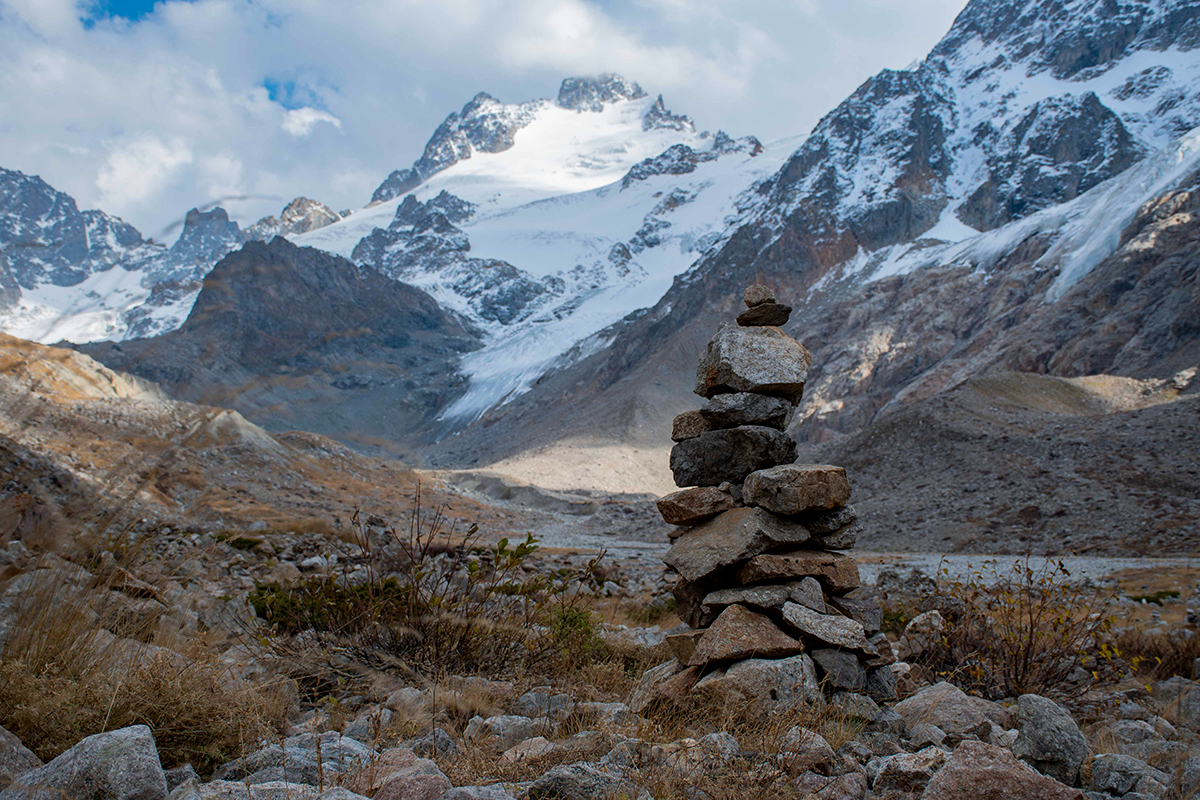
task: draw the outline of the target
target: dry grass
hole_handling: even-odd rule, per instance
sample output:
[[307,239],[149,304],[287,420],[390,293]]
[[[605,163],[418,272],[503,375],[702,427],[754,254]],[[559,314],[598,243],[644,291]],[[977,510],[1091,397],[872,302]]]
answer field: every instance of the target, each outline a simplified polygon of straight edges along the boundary
[[22,593],[9,636],[0,655],[0,724],[11,731],[44,760],[51,759],[89,735],[142,723],[152,729],[164,765],[169,767],[188,762],[203,772],[239,755],[245,745],[259,741],[283,716],[287,696],[269,686],[251,686],[231,680],[212,656],[195,652],[186,657],[162,648],[146,647],[113,635],[105,628],[106,620],[87,603],[91,595],[73,586],[65,573],[53,573]]
[[1193,635],[1189,637],[1178,635],[1174,631],[1158,635],[1151,635],[1141,630],[1127,632],[1115,638],[1114,645],[1139,678],[1146,681],[1159,681],[1175,676],[1180,676],[1191,679],[1195,661],[1200,658],[1200,636]]

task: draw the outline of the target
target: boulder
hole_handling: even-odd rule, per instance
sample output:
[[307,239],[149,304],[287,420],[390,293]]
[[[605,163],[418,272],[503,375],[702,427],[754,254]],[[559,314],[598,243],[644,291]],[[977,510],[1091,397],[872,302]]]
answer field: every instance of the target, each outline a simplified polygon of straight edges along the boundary
[[753,612],[740,605],[731,605],[726,607],[714,623],[700,638],[688,666],[703,666],[713,662],[736,660],[754,657],[775,658],[793,655],[804,649],[797,640],[780,630],[770,618]]
[[172,794],[169,800],[367,800],[364,796],[340,787],[333,788],[323,791],[312,785],[279,780],[252,785],[239,781],[215,780],[197,787],[193,784],[186,784],[178,789],[176,794]]
[[844,468],[837,466],[814,464],[784,464],[750,473],[745,479],[743,490],[743,499],[746,504],[762,507],[779,514],[795,515],[812,510],[828,510],[843,506],[850,498],[851,490]]
[[757,711],[762,714],[786,711],[803,703],[815,703],[823,698],[813,662],[809,655],[802,653],[788,658],[776,659],[747,659],[733,664],[727,668],[715,670],[696,683],[691,690],[701,696],[738,701],[755,701]]
[[801,399],[812,355],[802,345],[775,327],[742,327],[725,323],[721,325],[701,358],[697,372],[695,392],[706,399],[726,392],[756,392],[784,397],[795,403]]
[[463,732],[464,741],[482,743],[500,751],[506,750],[519,742],[540,735],[545,727],[545,722],[520,715],[499,715],[488,718],[473,717]]
[[1200,681],[1193,681],[1179,676],[1155,683],[1151,687],[1151,692],[1154,699],[1167,706],[1174,712],[1177,723],[1194,730],[1200,730]]
[[754,306],[739,314],[736,319],[738,326],[783,326],[788,320],[793,309],[789,306],[772,302],[768,302]]
[[963,741],[957,746],[944,766],[929,782],[921,800],[960,800],[965,797],[974,800],[1083,800],[1082,793],[1037,772],[1019,761],[1007,750],[1002,747],[974,741]]
[[264,783],[282,780],[315,785],[321,776],[346,772],[375,758],[375,752],[371,747],[356,740],[331,731],[318,735],[309,733],[286,738],[281,746],[277,744],[269,745],[249,755],[223,765],[213,775],[218,780]]
[[863,691],[866,687],[866,672],[856,656],[852,653],[834,648],[811,649],[809,653],[818,667],[818,673],[823,685],[827,690],[856,692]]
[[1035,694],[1026,694],[1019,697],[1017,711],[1019,734],[1012,748],[1013,755],[1029,764],[1040,772],[1068,785],[1077,785],[1081,765],[1088,752],[1088,743],[1071,716],[1053,701]]
[[677,660],[673,659],[648,670],[641,677],[631,696],[629,707],[634,714],[642,715],[658,704],[673,704],[679,702],[692,688],[700,677],[701,671],[698,667],[686,667]]
[[526,793],[527,800],[596,800],[622,796],[632,798],[637,795],[637,787],[621,777],[602,770],[586,762],[554,767],[531,784]]
[[[875,666],[866,669],[866,680],[865,693],[876,700],[881,701],[892,701],[898,699],[897,682],[895,674],[889,666]],[[868,666],[868,662],[864,661],[864,666]]]
[[969,696],[950,683],[941,682],[925,688],[895,706],[895,710],[902,716],[910,729],[923,722],[935,725],[948,734],[965,735],[972,733],[989,722],[989,718],[985,712],[992,704],[987,701]]
[[0,794],[1,800],[41,800],[54,796],[68,797],[74,800],[163,800],[168,796],[166,779],[150,729],[143,724],[89,736],[45,765],[23,773]]
[[805,771],[813,771],[829,777],[840,764],[836,754],[825,738],[815,731],[797,725],[788,730],[779,741],[784,768],[795,775]]
[[1171,784],[1171,777],[1166,773],[1150,766],[1143,761],[1128,755],[1105,753],[1096,756],[1091,763],[1092,783],[1095,790],[1120,797],[1134,791],[1153,796],[1161,796],[1165,787]]
[[787,602],[783,608],[783,619],[793,629],[809,639],[837,647],[863,652],[870,649],[862,624],[852,618],[822,614],[797,603]]
[[744,290],[743,298],[746,306],[750,308],[766,303],[774,303],[776,300],[776,296],[773,290],[768,286],[761,284],[752,284]]
[[838,594],[847,592],[859,587],[860,582],[857,564],[854,559],[841,553],[810,550],[798,550],[786,553],[756,555],[737,571],[737,580],[743,584],[750,584],[781,581],[787,582],[808,577],[814,577],[826,592]]
[[443,795],[441,800],[514,800],[516,799],[499,785],[481,786],[459,787],[450,790]]
[[753,472],[793,461],[796,457],[796,442],[784,432],[763,426],[741,426],[734,428],[709,431],[677,443],[671,450],[670,465],[677,486],[717,486],[724,482],[739,483]]
[[783,545],[804,543],[808,538],[808,531],[798,524],[778,517],[761,509],[737,508],[726,511],[677,538],[662,560],[688,581],[697,581],[719,570],[752,558],[769,549]]
[[0,727],[0,790],[8,785],[16,778],[43,765],[41,760],[31,751],[23,745],[19,738],[4,728]]
[[864,530],[859,523],[855,522],[844,527],[832,533],[815,536],[813,540],[814,546],[824,549],[833,550],[850,550],[856,545],[858,535]]
[[785,431],[791,420],[796,406],[784,398],[749,392],[737,392],[717,395],[711,398],[699,412],[709,423],[711,429],[729,428],[746,425],[763,426]]
[[685,526],[697,524],[721,512],[732,509],[738,505],[730,494],[715,487],[707,486],[697,486],[668,494],[657,501],[657,507],[664,521],[673,525]]
[[514,709],[517,714],[531,718],[551,718],[557,720],[563,720],[570,716],[575,710],[575,701],[569,694],[551,692],[548,688],[531,690],[519,697]]
[[936,747],[927,747],[914,753],[901,753],[883,758],[876,771],[872,787],[875,794],[881,796],[886,792],[922,792],[947,760],[946,752]]
[[545,757],[556,750],[557,746],[541,735],[528,740],[518,743],[501,754],[500,760],[504,762],[513,763],[536,760]]
[[678,442],[697,437],[701,434],[715,429],[720,426],[712,424],[706,416],[697,410],[689,410],[677,415],[673,420],[671,437],[673,441]]
[[452,788],[452,783],[433,761],[419,758],[415,763],[399,770],[386,777],[380,787],[372,796],[374,800],[437,800]]

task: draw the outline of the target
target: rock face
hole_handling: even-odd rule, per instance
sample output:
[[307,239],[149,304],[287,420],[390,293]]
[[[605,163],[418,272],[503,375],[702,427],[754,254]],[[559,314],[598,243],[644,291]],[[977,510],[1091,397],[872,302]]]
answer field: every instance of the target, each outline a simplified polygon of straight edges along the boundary
[[[890,645],[867,638],[878,633],[883,614],[876,604],[847,595],[859,586],[857,563],[847,555],[825,549],[832,544],[850,548],[857,538],[857,516],[849,506],[850,484],[841,466],[789,464],[793,442],[783,431],[754,422],[785,426],[802,392],[810,358],[802,346],[768,323],[779,306],[769,286],[751,285],[744,294],[749,311],[764,310],[764,317],[740,318],[741,327],[722,325],[703,353],[695,392],[710,399],[706,408],[676,417],[671,464],[678,485],[702,484],[660,499],[660,514],[673,525],[697,524],[677,536],[663,560],[678,576],[673,592],[678,615],[695,630],[670,637],[672,648],[689,669],[676,661],[651,671],[637,695],[674,701],[689,691],[725,698],[757,698],[758,710],[778,710],[827,690],[864,692],[878,699],[895,698],[895,681],[886,665],[893,661]],[[745,468],[760,461],[775,462],[755,470]],[[712,511],[739,502],[741,507]]]

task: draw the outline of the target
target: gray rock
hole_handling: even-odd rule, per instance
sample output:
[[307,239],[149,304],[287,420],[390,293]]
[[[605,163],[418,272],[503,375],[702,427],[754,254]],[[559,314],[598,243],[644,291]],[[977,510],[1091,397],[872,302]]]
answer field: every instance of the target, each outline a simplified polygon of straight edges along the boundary
[[914,747],[921,748],[931,745],[942,745],[946,738],[946,734],[941,729],[934,725],[927,723],[919,723],[913,727],[909,733],[909,737],[911,742]]
[[750,308],[738,315],[736,321],[739,326],[783,326],[788,320],[792,310],[790,306],[774,303],[764,303]]
[[261,783],[284,781],[316,785],[321,776],[346,772],[375,757],[375,750],[356,740],[331,731],[318,735],[309,733],[286,738],[282,745],[270,745],[242,758],[225,764],[214,773],[215,780]]
[[574,699],[569,695],[561,693],[552,694],[545,690],[533,690],[524,694],[518,699],[514,710],[520,715],[532,718],[544,717],[559,720],[569,717],[575,708]]
[[866,687],[867,677],[864,669],[854,654],[839,649],[827,648],[809,650],[809,654],[818,667],[818,673],[824,686],[831,690],[845,690],[853,692],[863,691]]
[[838,647],[858,651],[870,650],[862,623],[848,617],[821,614],[799,604],[789,602],[783,606],[783,617],[786,623],[805,637]]
[[757,710],[761,713],[783,712],[804,703],[813,703],[821,700],[822,696],[813,661],[808,654],[803,653],[789,658],[775,659],[749,659],[735,663],[726,669],[715,670],[696,683],[692,690],[701,695],[745,701],[754,701]]
[[743,498],[747,505],[759,506],[780,514],[795,515],[812,510],[829,510],[844,505],[850,498],[851,490],[844,468],[837,466],[814,464],[784,464],[753,472],[746,476],[743,488]]
[[840,708],[849,716],[862,720],[869,721],[875,718],[881,710],[877,703],[866,695],[847,690],[841,690],[833,693],[830,699],[830,703]]
[[833,594],[844,593],[859,587],[860,579],[856,560],[841,553],[801,549],[784,553],[766,553],[752,558],[737,571],[737,580],[743,584],[785,581],[789,582],[807,577],[814,577],[826,592]]
[[930,610],[922,613],[910,620],[898,642],[899,648],[899,657],[903,660],[910,660],[920,656],[940,646],[945,630],[945,622],[940,612],[936,610]]
[[1177,676],[1151,685],[1151,692],[1154,699],[1168,706],[1174,711],[1179,723],[1193,730],[1200,730],[1200,682],[1193,681]]
[[868,636],[879,633],[883,619],[883,612],[878,603],[868,600],[835,595],[829,598],[829,604],[839,611],[862,624],[865,632]]
[[663,560],[688,581],[697,581],[721,569],[735,565],[774,547],[805,542],[808,538],[808,531],[798,524],[782,519],[760,509],[739,508],[726,511],[677,538]]
[[717,394],[735,392],[756,392],[777,395],[798,403],[801,398],[811,359],[809,352],[800,344],[777,328],[769,327],[742,327],[723,324],[708,345],[698,367],[695,392],[708,399]]
[[716,486],[724,482],[739,483],[756,471],[788,463],[796,459],[796,445],[794,440],[782,431],[762,426],[741,426],[734,428],[709,431],[677,443],[671,450],[670,465],[676,485],[681,487],[698,486]]
[[947,753],[936,747],[927,747],[915,753],[902,753],[884,758],[878,766],[872,784],[872,789],[878,796],[886,792],[921,792],[947,760]]
[[427,733],[406,743],[406,747],[412,750],[417,756],[426,757],[454,753],[457,749],[457,744],[451,736],[440,728],[434,728]]
[[678,659],[673,659],[646,670],[642,675],[631,696],[629,705],[634,714],[641,714],[651,707],[654,703],[663,698],[663,688],[687,669]]
[[43,765],[41,760],[31,751],[23,745],[19,738],[4,728],[0,727],[0,788],[6,786],[16,778]]
[[604,800],[621,796],[632,797],[636,794],[637,788],[622,777],[608,773],[588,763],[579,763],[555,767],[534,782],[529,788],[527,794],[528,800]]
[[1012,749],[1013,754],[1039,771],[1065,784],[1073,786],[1078,784],[1080,767],[1088,752],[1087,741],[1070,715],[1051,700],[1032,694],[1025,694],[1018,699],[1018,725],[1019,735]]
[[498,785],[490,786],[458,787],[450,790],[443,795],[441,800],[516,800],[513,796]]
[[1164,787],[1170,783],[1170,776],[1131,756],[1111,753],[1096,755],[1092,762],[1092,781],[1094,789],[1113,795],[1121,796],[1133,791],[1142,791],[1143,787],[1153,790],[1153,783]]
[[195,770],[189,763],[181,767],[165,771],[165,776],[169,793],[174,791],[175,789],[189,781],[200,782],[199,776]]
[[788,599],[819,613],[824,613],[826,609],[825,598],[819,582],[814,577],[806,577],[801,580],[788,584],[789,591]]
[[745,425],[758,425],[785,431],[793,416],[796,405],[783,398],[750,392],[737,392],[717,395],[711,398],[699,412],[712,429],[730,428]]
[[470,720],[463,734],[464,741],[486,744],[500,751],[506,750],[519,742],[540,735],[545,727],[545,722],[520,715],[498,715],[485,719],[478,716]]
[[879,666],[866,669],[866,683],[864,691],[869,696],[878,701],[892,701],[898,698],[896,678],[894,673],[889,666]]
[[[702,602],[702,611],[706,619],[714,619],[726,607],[736,603],[750,607],[765,610],[779,610],[789,598],[789,587],[782,585],[766,585],[762,586],[739,587],[714,591],[705,596]],[[708,621],[701,624],[708,625]]]
[[1005,748],[974,741],[963,741],[929,783],[923,795],[923,800],[1037,800],[1081,800],[1081,793],[1039,773],[1018,761]]
[[839,761],[834,751],[825,738],[818,733],[807,728],[797,726],[788,730],[779,741],[780,750],[783,755],[783,763],[786,769],[795,774],[807,771],[813,771],[825,776],[830,776],[839,765]]
[[47,764],[23,774],[0,794],[0,800],[47,800],[51,797],[65,796],[75,800],[163,800],[168,796],[166,780],[150,730],[145,724],[89,736]]
[[798,516],[796,520],[804,524],[815,536],[827,537],[837,533],[856,523],[858,519],[857,513],[852,505],[844,505],[834,509],[809,511]]
[[895,706],[896,712],[901,715],[910,728],[922,722],[934,724],[948,734],[965,735],[973,732],[990,721],[984,710],[992,704],[979,698],[970,697],[946,681],[924,688]]
[[[333,788],[323,792],[314,786],[308,784],[283,781],[275,781],[249,786],[240,781],[215,780],[199,787],[198,794],[199,800],[367,800],[362,796],[341,788]],[[191,795],[185,796],[185,800],[192,800]],[[176,800],[173,794],[171,800]]]
[[879,632],[868,637],[868,644],[875,655],[867,657],[864,663],[867,667],[888,666],[896,662],[893,648],[886,634]]
[[879,712],[868,721],[866,730],[873,732],[892,734],[896,736],[902,736],[906,735],[908,727],[904,719],[893,709],[885,706],[880,708]]

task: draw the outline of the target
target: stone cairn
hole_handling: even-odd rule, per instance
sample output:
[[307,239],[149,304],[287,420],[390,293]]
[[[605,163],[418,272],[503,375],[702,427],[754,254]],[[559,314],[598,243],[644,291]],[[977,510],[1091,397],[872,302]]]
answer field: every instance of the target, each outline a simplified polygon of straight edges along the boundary
[[766,286],[754,285],[745,290],[746,309],[734,325],[722,324],[699,362],[695,392],[708,400],[701,410],[683,412],[673,420],[671,466],[676,484],[685,488],[661,498],[657,505],[665,521],[677,527],[664,562],[678,575],[674,590],[679,617],[693,629],[667,638],[677,660],[650,671],[641,691],[641,702],[709,690],[755,700],[766,710],[841,692],[864,694],[877,700],[895,699],[891,646],[880,630],[882,614],[878,605],[855,596],[860,583],[857,563],[842,551],[852,548],[861,529],[849,500],[851,489],[843,467],[796,463],[796,444],[785,432],[803,391],[812,355],[779,328],[792,312]]

